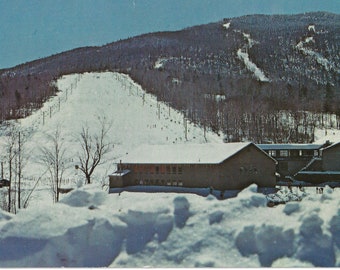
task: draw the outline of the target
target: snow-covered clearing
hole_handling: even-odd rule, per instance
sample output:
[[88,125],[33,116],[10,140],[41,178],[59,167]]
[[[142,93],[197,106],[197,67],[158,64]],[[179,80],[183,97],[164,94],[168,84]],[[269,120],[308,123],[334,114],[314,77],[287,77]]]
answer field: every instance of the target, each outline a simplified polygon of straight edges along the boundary
[[231,22],[229,22],[224,24],[223,23],[223,27],[226,29],[229,29],[230,28]]
[[[313,36],[307,36],[301,41],[296,45],[296,48],[304,54],[304,55],[309,56],[316,60],[317,63],[325,68],[327,71],[332,70],[336,71],[336,72],[340,73],[340,70],[336,68],[336,66],[330,61],[319,53],[314,51],[311,49],[304,47],[304,45],[313,42],[315,42]],[[315,25],[310,26],[308,26],[308,31],[312,32],[313,35],[320,33],[315,31]]]
[[[237,55],[241,61],[242,60],[246,66],[248,70],[252,72],[254,75],[256,79],[262,82],[267,82],[270,80],[269,79],[264,73],[256,64],[251,61],[249,57],[248,50],[252,48],[255,43],[256,45],[256,41],[251,38],[250,35],[242,32],[243,37],[247,40],[247,45],[246,45],[242,48],[238,49],[237,54]],[[240,32],[239,30],[235,30],[233,31]]]
[[249,54],[245,52],[242,52],[242,49],[239,49],[237,52],[238,57],[244,62],[249,71],[251,71],[258,80],[262,82],[268,82],[269,80],[265,75],[262,70],[259,69],[249,58]]
[[[120,267],[255,267],[264,266],[287,267],[340,266],[340,214],[339,189],[324,188],[324,194],[315,194],[315,188],[307,188],[302,201],[268,208],[266,196],[256,192],[256,186],[251,186],[239,193],[237,197],[219,201],[206,190],[198,192],[204,196],[186,193],[142,192],[125,191],[111,194],[101,189],[100,181],[115,169],[115,164],[131,150],[142,144],[205,143],[204,131],[188,122],[188,142],[185,142],[183,115],[161,103],[146,93],[125,75],[113,73],[95,73],[64,76],[57,84],[62,91],[39,111],[18,123],[29,132],[26,148],[30,158],[24,172],[25,177],[40,176],[44,170],[37,164],[39,153],[39,145],[50,145],[43,134],[53,131],[58,124],[62,126],[64,144],[67,148],[68,168],[66,176],[74,180],[85,180],[74,167],[77,162],[78,143],[76,137],[86,122],[92,128],[98,127],[98,116],[113,122],[110,137],[114,146],[106,157],[107,163],[100,167],[93,178],[95,183],[78,188],[63,196],[59,203],[53,204],[48,192],[45,176],[42,177],[41,184],[28,208],[21,210],[15,215],[0,211],[0,267],[7,267],[99,267],[103,266]],[[208,132],[206,137],[209,142],[222,143],[221,137]],[[49,111],[52,106],[56,107],[50,118]],[[39,121],[45,109],[44,121]],[[299,192],[293,186],[293,193]],[[59,97],[64,100],[59,105]]]

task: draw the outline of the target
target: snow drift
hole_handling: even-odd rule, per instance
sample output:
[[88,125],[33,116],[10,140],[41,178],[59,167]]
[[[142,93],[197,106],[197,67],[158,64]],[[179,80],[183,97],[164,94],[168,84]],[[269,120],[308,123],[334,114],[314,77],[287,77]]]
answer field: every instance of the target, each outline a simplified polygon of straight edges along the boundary
[[210,194],[206,197],[190,194],[162,193],[139,193],[123,192],[119,194],[108,194],[93,186],[88,186],[72,191],[58,203],[52,206],[41,206],[21,211],[15,216],[1,212],[0,217],[6,216],[0,222],[0,267],[80,267],[101,267],[106,266],[123,267],[245,267],[274,266],[278,267],[293,266],[308,266],[327,267],[340,265],[340,227],[339,190],[326,189],[323,195],[308,194],[306,198],[300,202],[292,202],[272,208],[267,208],[265,196],[256,192],[256,186],[252,185],[238,194],[235,198],[220,201]]

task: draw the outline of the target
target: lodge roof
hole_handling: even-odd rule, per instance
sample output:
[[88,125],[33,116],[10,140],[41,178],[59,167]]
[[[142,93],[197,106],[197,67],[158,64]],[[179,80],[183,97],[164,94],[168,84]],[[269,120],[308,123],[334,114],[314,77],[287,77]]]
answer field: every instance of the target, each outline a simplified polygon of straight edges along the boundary
[[263,150],[317,150],[323,147],[325,145],[323,144],[257,144],[258,147]]
[[340,145],[340,142],[335,142],[337,143],[332,143],[332,144],[328,146],[321,150],[325,151],[326,150],[327,151],[329,149]]
[[[138,164],[218,164],[229,158],[248,146],[253,145],[256,147],[252,142],[248,142],[246,143],[220,143],[192,144],[155,145],[143,145],[128,154],[122,161],[123,163]],[[266,155],[268,154],[262,152]]]

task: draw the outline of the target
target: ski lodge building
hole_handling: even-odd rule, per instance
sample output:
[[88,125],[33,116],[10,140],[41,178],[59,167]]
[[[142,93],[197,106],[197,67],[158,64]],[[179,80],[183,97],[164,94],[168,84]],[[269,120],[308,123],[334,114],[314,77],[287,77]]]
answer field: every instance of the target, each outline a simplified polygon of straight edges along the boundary
[[192,188],[204,188],[211,187],[218,190],[237,190],[242,189],[254,183],[261,187],[275,187],[276,183],[276,160],[271,157],[254,144],[250,143],[198,144],[153,145],[144,145],[129,153],[117,166],[117,171],[109,176],[110,184],[110,188],[117,188],[140,185],[167,186],[178,186]]
[[277,171],[280,175],[280,179],[284,179],[287,177],[291,177],[303,168],[310,162],[315,158],[319,158],[321,153],[321,149],[328,144],[258,144],[257,146],[264,151],[278,162]]

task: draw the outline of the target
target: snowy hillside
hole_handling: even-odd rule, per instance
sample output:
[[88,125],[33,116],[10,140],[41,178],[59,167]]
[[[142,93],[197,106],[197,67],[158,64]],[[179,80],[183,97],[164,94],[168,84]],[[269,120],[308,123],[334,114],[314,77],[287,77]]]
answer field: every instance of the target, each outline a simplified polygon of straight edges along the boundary
[[[221,201],[214,196],[199,196],[194,194],[127,192],[109,194],[101,188],[101,181],[107,179],[107,174],[115,170],[115,164],[130,151],[141,144],[158,144],[222,142],[219,136],[196,127],[188,122],[186,136],[183,115],[160,103],[153,97],[147,94],[127,76],[114,73],[87,73],[80,75],[68,75],[58,81],[58,86],[61,91],[40,110],[18,123],[24,132],[27,140],[25,147],[29,157],[23,173],[26,182],[41,176],[41,182],[27,209],[21,210],[15,215],[0,211],[0,267],[55,267],[59,266],[78,267],[246,267],[270,266],[287,267],[340,266],[340,212],[339,189],[324,188],[324,194],[316,194],[314,187],[303,191],[292,190],[305,198],[300,202],[294,202],[269,208],[265,196],[256,192],[256,186],[251,186],[239,193],[237,197]],[[76,187],[77,181],[85,182],[75,167],[80,146],[76,139],[86,122],[90,129],[98,127],[98,118],[105,118],[113,124],[109,135],[114,145],[106,157],[107,162],[100,167],[93,178],[95,183],[78,188],[63,196],[60,202],[53,205],[43,168],[39,163],[39,146],[51,144],[44,134],[53,132],[57,126],[61,126],[63,141],[67,149],[67,167],[66,178],[71,179],[67,184]],[[208,194],[210,190],[204,189],[199,192]],[[4,135],[1,139],[3,147],[6,140]],[[287,194],[289,189],[283,189],[282,193]]]
[[[107,162],[103,166],[99,167],[94,178],[107,180],[107,175],[116,169],[116,163],[123,159],[130,150],[135,148],[142,144],[162,144],[218,142],[222,143],[222,138],[208,131],[204,134],[203,130],[187,121],[187,132],[185,132],[184,118],[182,114],[157,101],[155,97],[146,93],[126,75],[109,72],[105,73],[91,73],[79,74],[65,76],[58,81],[58,87],[61,91],[47,102],[42,109],[25,119],[19,120],[19,125],[26,136],[26,151],[30,156],[23,173],[24,178],[39,178],[44,170],[39,163],[41,145],[51,145],[51,141],[46,138],[46,134],[54,133],[57,127],[61,129],[64,145],[67,149],[65,161],[67,169],[64,177],[74,183],[81,177],[75,167],[78,163],[78,153],[80,149],[78,138],[83,127],[89,126],[90,132],[94,133],[99,127],[100,119],[106,119],[107,123],[112,125],[108,137],[113,145],[106,157]],[[1,137],[2,145],[5,146],[6,138]]]

